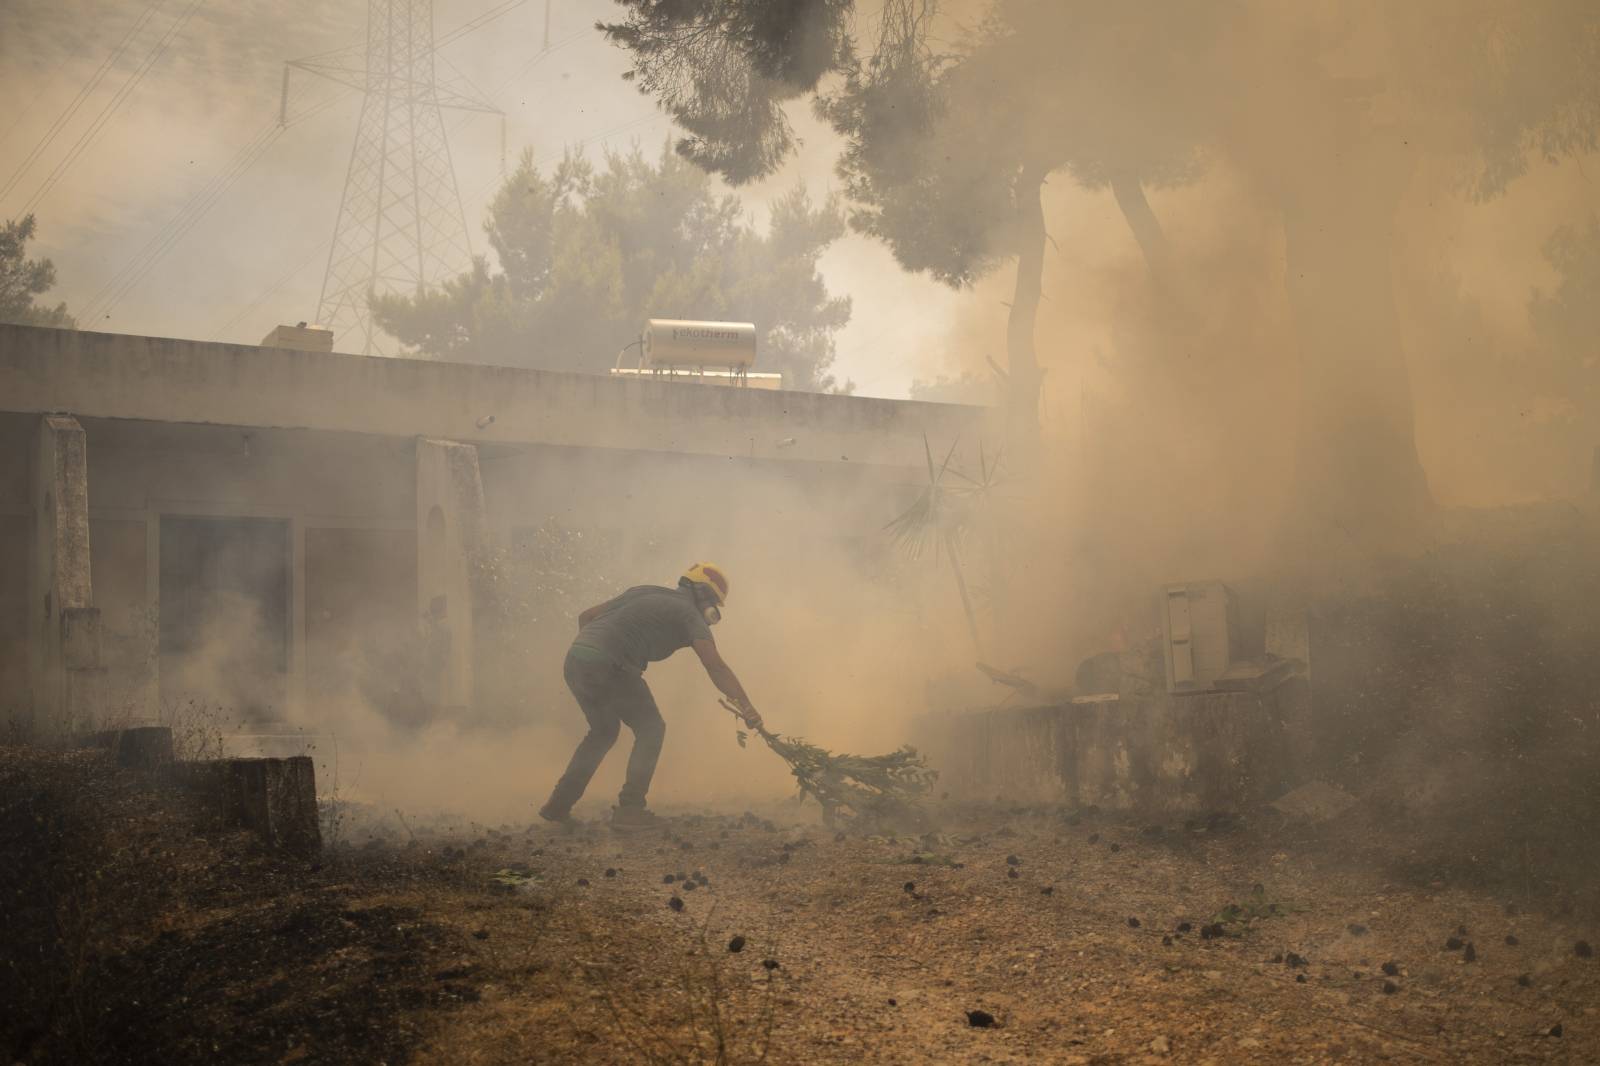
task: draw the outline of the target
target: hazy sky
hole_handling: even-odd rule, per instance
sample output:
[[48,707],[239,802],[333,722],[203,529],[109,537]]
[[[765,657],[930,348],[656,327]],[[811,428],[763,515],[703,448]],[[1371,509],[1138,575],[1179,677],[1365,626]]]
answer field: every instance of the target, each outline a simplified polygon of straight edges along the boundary
[[[65,299],[87,329],[255,343],[277,323],[313,319],[360,105],[359,93],[295,72],[290,83],[290,127],[275,136],[284,60],[360,44],[367,6],[359,0],[0,0],[0,189],[5,185],[121,42],[128,47],[57,135],[0,201],[0,219],[18,216],[31,206],[40,223],[36,251],[56,261],[59,284],[49,299]],[[671,131],[670,122],[621,78],[627,57],[604,42],[592,24],[617,12],[610,0],[549,0],[549,51],[545,51],[546,0],[527,1],[442,49],[442,55],[505,112],[507,158],[530,145],[541,162],[554,161],[568,145],[656,148]],[[855,315],[840,337],[836,374],[870,395],[904,395],[912,379],[952,368],[940,347],[952,321],[975,298],[899,272],[884,247],[852,236],[829,250],[823,268],[832,290],[854,297]],[[445,120],[475,251],[485,250],[480,222],[500,175],[500,128],[492,116],[450,112]],[[818,196],[833,186],[831,133],[801,113],[804,149],[780,175],[741,194],[759,219],[770,196],[802,180]],[[233,168],[259,142],[259,153],[181,238],[172,225],[194,196]],[[435,29],[439,37],[500,5],[499,0],[435,0]],[[168,46],[96,135],[95,120],[170,33]],[[136,270],[152,241],[170,241],[170,249],[143,272]]]

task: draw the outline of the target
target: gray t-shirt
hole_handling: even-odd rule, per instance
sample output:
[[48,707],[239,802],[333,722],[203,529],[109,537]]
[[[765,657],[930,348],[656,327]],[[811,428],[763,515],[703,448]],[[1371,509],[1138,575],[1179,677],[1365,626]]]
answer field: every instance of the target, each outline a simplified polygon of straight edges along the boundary
[[574,647],[601,653],[621,668],[643,673],[648,663],[663,660],[678,650],[692,645],[695,640],[712,638],[710,629],[694,600],[692,592],[684,588],[671,589],[657,586],[637,586],[629,589],[616,598],[608,609],[581,629],[574,641]]

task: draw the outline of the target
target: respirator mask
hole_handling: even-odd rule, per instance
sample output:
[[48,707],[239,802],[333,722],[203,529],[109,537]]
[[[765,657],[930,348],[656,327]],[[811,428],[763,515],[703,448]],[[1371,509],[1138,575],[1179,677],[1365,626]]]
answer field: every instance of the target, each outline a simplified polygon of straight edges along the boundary
[[697,586],[693,586],[693,593],[696,604],[699,608],[703,618],[709,627],[715,625],[721,620],[721,612],[713,597],[703,591]]

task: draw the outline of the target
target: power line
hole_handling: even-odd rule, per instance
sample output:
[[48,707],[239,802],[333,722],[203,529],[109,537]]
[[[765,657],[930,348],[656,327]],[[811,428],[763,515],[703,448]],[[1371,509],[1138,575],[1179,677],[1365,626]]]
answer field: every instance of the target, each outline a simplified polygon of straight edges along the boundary
[[26,172],[49,147],[64,128],[69,124],[83,104],[98,87],[112,67],[117,63],[135,38],[166,0],[152,0],[118,44],[83,85],[73,99],[57,117],[0,190],[0,202],[8,195]]
[[[95,294],[84,312],[85,320],[105,317],[139,284],[168,252],[181,241],[232,187],[271,147],[286,129],[330,107],[351,95],[350,90],[343,90],[291,119],[270,122],[203,188],[192,195],[176,215],[165,224],[118,273]],[[444,39],[446,43],[456,40],[522,5],[528,0],[507,0],[500,5],[449,32]],[[351,51],[355,45],[314,56],[323,59]]]
[[[209,340],[218,340],[250,313],[279,291],[325,253],[331,241],[325,240],[308,249],[292,268],[210,334]],[[591,143],[603,140],[654,121],[661,116],[657,113],[651,113],[617,125],[578,141],[576,146],[580,149]],[[478,205],[490,190],[504,181],[498,175],[477,189],[465,202]],[[534,158],[533,165],[538,166],[551,162],[568,149],[564,146],[559,153],[553,151]],[[336,342],[349,332],[348,328],[335,338]]]
[[23,214],[27,214],[49,194],[75,162],[100,134],[155,64],[204,0],[192,0],[189,5],[152,49],[140,66],[74,144],[67,154],[56,166],[23,208]]
[[187,235],[276,142],[286,129],[328,109],[351,95],[348,90],[342,90],[283,123],[274,120],[261,130],[252,141],[234,155],[233,160],[203,188],[191,196],[177,215],[159,230],[144,246],[95,296],[85,311],[86,320],[104,317],[142,281],[165,255]]
[[435,47],[439,48],[454,42],[486,24],[499,18],[527,2],[527,0],[505,0],[507,1],[460,26],[435,42]]
[[[218,340],[326,253],[331,243],[331,238],[306,249],[289,270],[237,311],[210,334],[208,340]],[[585,27],[561,39],[541,51],[493,89],[490,96],[499,96],[550,55],[589,35],[590,29]],[[655,112],[602,131],[578,142],[580,148],[584,145],[648,123],[659,117]],[[503,181],[503,175],[497,175],[467,198],[468,203],[477,204],[489,189]],[[467,114],[451,130],[451,136],[461,131],[472,117]],[[534,159],[535,166],[547,162],[555,156],[551,154]],[[453,31],[444,38],[450,40],[459,36],[459,31]],[[325,57],[335,55],[339,50],[321,54]]]

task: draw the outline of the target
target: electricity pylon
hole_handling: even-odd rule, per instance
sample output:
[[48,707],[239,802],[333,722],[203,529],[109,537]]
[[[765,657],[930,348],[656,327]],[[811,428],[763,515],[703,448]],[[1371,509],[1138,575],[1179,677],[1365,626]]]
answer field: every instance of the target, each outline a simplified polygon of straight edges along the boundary
[[364,59],[358,46],[287,62],[284,75],[284,95],[287,100],[289,68],[306,71],[363,91],[364,100],[319,300],[318,322],[333,330],[339,350],[393,355],[394,343],[375,330],[369,307],[370,294],[414,295],[471,267],[471,245],[442,116],[444,108],[502,114],[461,78],[442,78],[437,74],[431,0],[370,0]]

